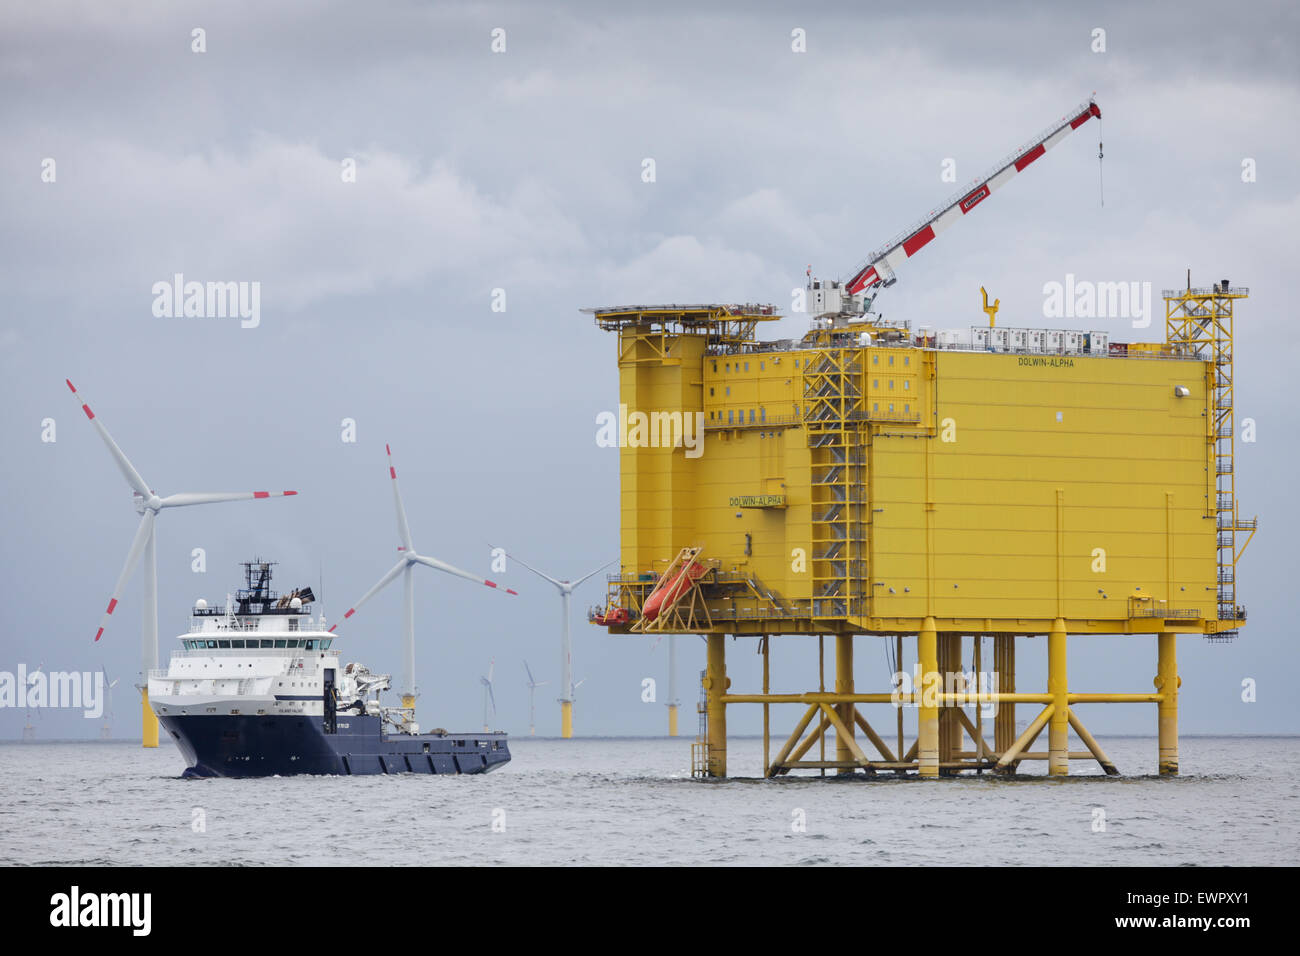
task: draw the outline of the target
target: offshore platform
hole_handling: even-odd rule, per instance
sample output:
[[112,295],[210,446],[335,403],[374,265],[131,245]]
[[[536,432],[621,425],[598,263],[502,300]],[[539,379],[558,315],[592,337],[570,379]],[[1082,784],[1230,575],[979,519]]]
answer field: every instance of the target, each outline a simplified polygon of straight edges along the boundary
[[[1236,567],[1257,523],[1238,517],[1234,469],[1233,306],[1249,292],[1227,282],[1167,291],[1164,342],[1119,344],[1100,331],[998,327],[985,297],[988,325],[952,333],[885,320],[872,310],[876,292],[894,282],[894,268],[1100,110],[1088,101],[933,214],[875,251],[847,282],[808,279],[812,328],[802,340],[759,341],[759,324],[780,318],[769,305],[640,305],[587,309],[599,328],[618,333],[621,567],[593,621],[616,633],[700,634],[708,643],[693,772],[710,778],[727,776],[727,707],[738,704],[762,705],[764,776],[804,770],[945,776],[968,771],[1015,772],[1025,760],[1046,760],[1049,775],[1068,775],[1070,760],[1096,760],[1108,775],[1119,772],[1083,723],[1084,705],[1139,702],[1156,705],[1160,774],[1178,772],[1176,638],[1188,634],[1231,641],[1247,618],[1237,595]],[[1111,693],[1073,693],[1067,676],[1067,636],[1156,635],[1154,689]],[[805,693],[772,693],[769,651],[773,638],[817,635],[821,686]],[[888,688],[858,689],[853,674],[855,644],[876,638],[886,641],[898,672]],[[755,639],[763,660],[762,688],[735,690],[726,675],[726,636]],[[1017,643],[1046,635],[1048,685],[1041,690],[1016,687]],[[802,713],[773,756],[770,707],[795,704]],[[834,686],[825,686],[825,637],[834,638]],[[890,705],[890,727],[868,721],[868,705]],[[906,745],[903,709],[917,711],[917,735]],[[915,667],[904,664],[904,635],[917,635]],[[1018,733],[1017,704],[1035,715]],[[1087,749],[1069,750],[1071,728]],[[1032,749],[1046,728],[1046,750]]]

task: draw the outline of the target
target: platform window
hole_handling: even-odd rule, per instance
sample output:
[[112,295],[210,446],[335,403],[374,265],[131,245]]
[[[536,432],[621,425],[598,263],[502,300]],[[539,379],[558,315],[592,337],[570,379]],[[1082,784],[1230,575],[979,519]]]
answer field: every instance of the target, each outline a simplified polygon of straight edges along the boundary
[[894,357],[892,354],[888,356],[888,364],[892,366],[894,363]]
[[273,646],[273,642],[268,639],[264,639],[260,641],[261,648],[270,648]]
[[709,389],[709,393],[710,397],[713,397],[715,393],[715,389],[711,386]]
[[728,424],[734,424],[734,409],[728,409]]
[[904,380],[904,390],[910,390],[910,380]]
[[764,371],[765,369],[765,362],[760,361],[760,371]]
[[879,364],[879,355],[877,354],[878,355],[873,355],[872,360],[873,364]]
[[245,646],[245,642],[242,640],[231,640],[231,647],[235,649],[243,649]]
[[295,618],[290,618],[288,622],[288,631],[297,631],[299,628],[299,621]]
[[749,371],[749,364],[746,360],[746,362],[744,362],[744,371],[747,372]]
[[219,640],[218,643],[218,649],[229,649],[231,645],[229,640]]
[[765,407],[761,407],[759,411],[760,411],[760,421],[765,423],[766,419]]
[[715,361],[713,362],[712,363],[712,371],[717,374],[718,366],[716,361]]
[[904,356],[904,365],[910,365],[910,356]]
[[749,411],[749,423],[752,424],[755,422],[755,412],[752,407]]
[[905,404],[905,413],[910,413],[910,404]]
[[275,640],[274,645],[275,648],[284,648],[287,646],[287,642],[284,640]]
[[730,388],[731,387],[727,386],[724,393],[725,397],[729,397],[730,395]]
[[875,388],[879,388],[879,380],[877,379],[873,379],[873,382],[872,387]]
[[888,407],[889,412],[893,413],[894,409],[894,404],[890,403]]
[[877,402],[873,404],[873,411],[878,412],[879,410],[879,403]]
[[729,362],[725,364],[725,371],[726,373],[730,373],[731,369],[730,363]]
[[895,381],[891,379],[890,381],[889,379],[888,389],[893,390],[895,385]]

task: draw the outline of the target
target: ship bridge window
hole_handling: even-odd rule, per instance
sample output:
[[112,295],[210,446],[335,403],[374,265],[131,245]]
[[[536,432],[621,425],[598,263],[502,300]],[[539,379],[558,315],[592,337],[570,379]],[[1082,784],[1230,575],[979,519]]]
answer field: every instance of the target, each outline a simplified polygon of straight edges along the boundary
[[287,642],[284,640],[274,640],[274,648],[284,648],[287,646]]
[[207,648],[217,648],[217,640],[209,640],[206,642]]
[[242,640],[232,640],[230,643],[232,648],[241,649],[245,647],[245,642]]
[[307,650],[312,650],[316,649],[318,641],[309,639],[305,642],[305,646]]
[[325,650],[329,649],[333,639],[323,639],[320,643],[321,649]]

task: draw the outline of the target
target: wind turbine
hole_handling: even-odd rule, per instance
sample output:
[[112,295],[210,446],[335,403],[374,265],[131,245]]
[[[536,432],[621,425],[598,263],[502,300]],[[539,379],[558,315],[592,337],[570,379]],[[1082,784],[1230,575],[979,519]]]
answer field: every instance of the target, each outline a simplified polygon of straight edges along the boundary
[[677,647],[674,635],[661,632],[660,636],[651,647],[652,653],[657,646],[660,639],[666,639],[668,643],[668,697],[666,704],[668,711],[668,736],[673,737],[678,737],[678,713],[680,702],[678,698],[676,677],[677,669]]
[[158,513],[167,508],[232,501],[297,495],[297,491],[220,493],[180,493],[161,498],[149,487],[69,380],[65,380],[74,397],[97,430],[132,491],[136,510],[142,517],[124,565],[95,636],[95,642],[99,641],[127,583],[143,555],[145,563],[141,653],[142,746],[158,747],[158,721],[149,705],[147,692],[149,671],[157,666],[158,654],[157,619],[157,574],[155,524]]
[[[42,671],[44,663],[43,660],[37,667],[27,675],[24,696],[27,705],[25,713],[25,724],[23,728],[22,739],[27,742],[35,739],[35,726],[31,723],[32,710],[30,703],[30,692],[38,675],[43,676]],[[38,707],[37,712],[39,717],[40,711]]]
[[106,699],[107,718],[101,728],[101,739],[111,739],[112,733],[113,710],[112,707],[112,689],[119,683],[120,679],[109,681],[105,668],[101,664],[101,671],[104,679]]
[[[343,621],[349,619],[362,605],[394,580],[401,573],[404,584],[404,653],[403,684],[401,690],[402,708],[408,712],[408,723],[413,721],[415,701],[414,670],[414,598],[412,572],[416,564],[425,565],[495,589],[499,587],[497,583],[480,577],[433,558],[421,555],[415,551],[392,460],[391,449],[386,445],[395,504],[402,557],[389,572],[344,614]],[[500,588],[508,594],[518,595],[512,588]],[[329,628],[331,633],[340,625]]]
[[535,736],[535,690],[537,687],[544,686],[549,682],[544,681],[540,682],[536,681],[526,660],[524,660],[524,664],[528,677],[527,687],[530,689],[530,736]]
[[490,701],[491,705],[492,718],[496,717],[495,702],[493,688],[494,658],[491,658],[488,674],[480,677],[480,681],[484,688],[484,695],[483,728],[485,733],[490,732],[489,719],[488,714]]
[[542,572],[507,552],[507,556],[558,588],[562,602],[561,656],[561,696],[558,700],[561,704],[561,734],[564,739],[572,738],[572,705],[575,691],[578,685],[573,683],[572,672],[570,622],[570,600],[572,592],[589,578],[613,564],[613,560],[604,564],[575,581],[558,580]]

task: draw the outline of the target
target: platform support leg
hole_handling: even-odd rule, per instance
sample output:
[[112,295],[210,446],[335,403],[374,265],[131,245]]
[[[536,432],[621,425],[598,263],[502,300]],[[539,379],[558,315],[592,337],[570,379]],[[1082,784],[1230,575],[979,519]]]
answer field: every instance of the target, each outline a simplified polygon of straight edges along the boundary
[[[1012,693],[1016,692],[1015,634],[996,634],[994,638],[994,669],[996,674],[997,690],[1002,693]],[[1014,703],[1006,702],[998,702],[994,718],[994,749],[998,755],[1006,753],[1016,740],[1016,708]],[[1010,765],[1008,771],[1014,771],[1014,765]]]
[[935,620],[927,615],[918,634],[918,660],[920,672],[920,684],[915,690],[920,700],[918,711],[918,773],[921,778],[937,778],[939,774],[939,719],[938,696],[942,689],[937,660],[937,634]]
[[725,778],[727,774],[726,763],[727,744],[725,706],[722,700],[728,686],[725,667],[725,634],[707,634],[707,648],[705,681],[708,739],[708,776],[718,778]]
[[1155,682],[1156,689],[1164,696],[1158,705],[1158,727],[1159,775],[1177,775],[1179,771],[1178,738],[1178,700],[1180,679],[1177,674],[1176,633],[1159,633],[1158,638],[1158,672]]
[[1049,776],[1061,776],[1069,774],[1069,750],[1068,746],[1069,718],[1067,665],[1067,638],[1064,621],[1058,617],[1054,622],[1048,636],[1048,692],[1053,698],[1054,709],[1049,722],[1049,749],[1048,772]]
[[[836,662],[835,693],[840,694],[852,694],[854,690],[853,669],[853,634],[836,634]],[[850,702],[836,705],[836,709],[847,736],[840,729],[836,730],[836,762],[846,763],[854,760],[853,748],[851,743],[855,728],[855,704]],[[852,774],[852,770],[840,769],[840,774]]]

